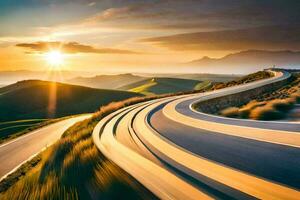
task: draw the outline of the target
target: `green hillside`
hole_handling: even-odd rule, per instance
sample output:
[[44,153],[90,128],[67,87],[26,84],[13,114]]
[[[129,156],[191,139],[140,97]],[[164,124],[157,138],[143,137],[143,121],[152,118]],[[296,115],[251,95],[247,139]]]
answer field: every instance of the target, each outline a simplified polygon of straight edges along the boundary
[[101,106],[107,104],[113,101],[118,101],[140,95],[132,92],[111,90],[97,89],[52,82],[33,80],[28,81],[22,81],[5,87],[0,89],[0,121],[6,121],[24,119],[33,119],[37,118],[41,119],[46,118],[53,118],[76,114],[96,111]]
[[201,88],[197,84],[203,83],[202,82],[195,80],[184,79],[174,78],[150,78],[150,79],[142,81],[132,84],[126,86],[129,91],[134,92],[141,93],[146,95],[157,94],[162,94],[169,93],[182,92],[187,91],[194,90],[197,85],[197,88],[197,89]]

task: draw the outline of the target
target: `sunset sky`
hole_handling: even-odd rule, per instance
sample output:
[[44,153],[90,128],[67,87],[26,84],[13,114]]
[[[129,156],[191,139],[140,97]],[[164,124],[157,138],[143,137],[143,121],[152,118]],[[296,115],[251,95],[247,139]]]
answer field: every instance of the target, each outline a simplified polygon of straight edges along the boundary
[[21,69],[36,70],[42,70],[49,65],[45,57],[49,51],[58,50],[63,54],[62,68],[67,70],[112,71],[119,71],[138,70],[153,71],[164,68],[169,69],[174,65],[187,62],[206,56],[218,58],[234,52],[251,49],[272,50],[300,50],[300,1],[293,0],[159,0],[32,0],[0,0],[0,70],[17,70]]

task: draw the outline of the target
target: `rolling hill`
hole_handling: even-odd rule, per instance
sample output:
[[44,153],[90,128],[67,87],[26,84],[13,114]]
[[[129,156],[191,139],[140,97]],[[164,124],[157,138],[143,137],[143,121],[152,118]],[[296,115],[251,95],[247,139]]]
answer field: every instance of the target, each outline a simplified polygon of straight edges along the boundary
[[174,78],[152,78],[145,80],[131,84],[121,88],[134,92],[141,93],[146,95],[157,94],[161,94],[170,93],[181,92],[188,91],[196,89],[195,88],[199,84],[203,83],[202,82],[195,80],[184,79]]
[[40,71],[20,70],[16,70],[12,71],[0,71],[0,85],[7,85],[15,83],[19,81],[26,80],[34,80],[36,79],[41,80],[45,80],[49,81],[53,80],[54,77],[58,77],[61,78],[60,81],[64,79],[67,80],[67,79],[71,79],[80,75],[81,76],[88,76],[92,74],[92,72],[76,71],[63,71],[65,70],[59,71]]
[[223,73],[227,73],[233,71],[236,73],[246,73],[260,70],[265,68],[269,68],[275,65],[278,67],[296,68],[300,68],[300,52],[292,51],[276,51],[254,50],[249,50],[247,51],[243,51],[236,53],[230,54],[221,58],[217,59],[206,57],[186,63],[185,62],[184,66],[189,67],[193,67],[193,68],[197,67],[197,70],[201,70],[201,71],[209,73],[217,71]]
[[104,89],[118,89],[126,85],[140,81],[147,79],[144,77],[138,76],[131,74],[121,74],[117,75],[99,75],[92,77],[78,77],[71,79],[65,82],[72,84],[95,88]]
[[110,90],[98,89],[52,82],[35,80],[31,80],[27,81],[22,81],[5,87],[0,89],[0,121],[6,121],[23,119],[42,118],[53,118],[82,113],[93,112],[97,110],[101,106],[109,103],[113,101],[117,101],[141,95],[133,92]]

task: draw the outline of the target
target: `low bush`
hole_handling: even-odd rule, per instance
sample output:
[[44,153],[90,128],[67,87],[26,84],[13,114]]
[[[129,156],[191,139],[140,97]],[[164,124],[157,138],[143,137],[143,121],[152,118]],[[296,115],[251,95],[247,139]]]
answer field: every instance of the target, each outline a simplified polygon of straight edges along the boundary
[[300,102],[300,93],[293,93],[290,98],[280,99],[274,99],[269,101],[265,101],[259,102],[255,100],[251,101],[247,104],[243,106],[240,108],[234,107],[230,107],[225,109],[220,112],[220,115],[227,117],[236,118],[250,119],[263,120],[276,120],[284,118],[289,111],[294,108],[295,104],[299,102]]
[[268,106],[271,107],[272,107],[277,110],[280,111],[284,112],[288,111],[292,109],[294,105],[294,99],[290,98],[286,98],[288,99],[276,99],[268,102]]
[[263,106],[267,103],[265,102],[257,102],[256,100],[252,100],[254,101],[251,101],[247,104],[243,106],[243,107],[239,109],[239,117],[242,118],[249,118],[249,117],[251,110],[255,109],[257,107]]
[[266,105],[267,106],[257,107],[252,110],[249,116],[249,118],[259,120],[275,120],[282,119],[284,117],[284,113],[281,113],[283,112],[277,110],[273,107]]
[[220,114],[225,117],[227,117],[234,118],[239,117],[239,108],[235,107],[231,107],[227,108],[221,111]]
[[296,103],[300,103],[300,91],[298,91],[290,96],[292,97],[290,98],[293,98],[295,102]]

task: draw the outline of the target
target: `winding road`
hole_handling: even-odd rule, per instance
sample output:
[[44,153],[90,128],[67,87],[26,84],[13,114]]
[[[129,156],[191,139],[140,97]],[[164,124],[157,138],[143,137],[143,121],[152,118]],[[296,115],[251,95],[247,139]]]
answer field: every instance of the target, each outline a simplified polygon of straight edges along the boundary
[[60,121],[50,125],[43,127],[31,132],[12,140],[6,143],[0,145],[0,180],[4,179],[8,175],[18,168],[21,165],[32,158],[44,149],[52,144],[59,139],[64,132],[75,123],[91,117],[91,114],[86,114]]
[[272,122],[232,119],[206,114],[193,109],[194,104],[211,99],[250,90],[262,86],[282,81],[290,77],[288,72],[272,72],[276,75],[271,78],[250,83],[205,93],[176,96],[149,101],[124,108],[113,113],[101,120],[94,130],[93,139],[98,148],[110,159],[134,177],[161,199],[300,199],[300,123],[284,122]]

